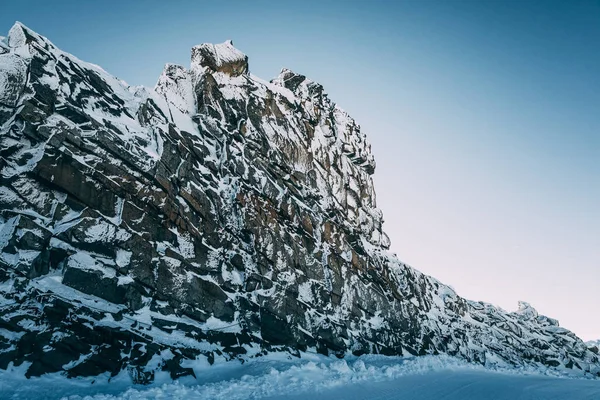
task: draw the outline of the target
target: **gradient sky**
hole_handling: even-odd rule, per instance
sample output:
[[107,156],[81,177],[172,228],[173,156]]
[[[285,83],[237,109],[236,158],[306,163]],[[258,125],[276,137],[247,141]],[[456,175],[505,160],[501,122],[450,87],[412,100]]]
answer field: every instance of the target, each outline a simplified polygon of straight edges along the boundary
[[332,98],[361,124],[371,141],[377,164],[375,177],[379,208],[383,210],[393,250],[402,260],[454,287],[463,297],[494,303],[509,311],[516,309],[518,300],[527,300],[542,313],[553,317],[586,340],[600,337],[600,1],[466,1],[253,1],[16,1],[1,4],[0,32],[7,32],[16,19],[48,38],[65,51],[96,64],[133,85],[153,86],[166,62],[189,65],[190,48],[195,44],[233,39],[236,47],[250,56],[250,72],[269,80],[284,66],[322,83]]

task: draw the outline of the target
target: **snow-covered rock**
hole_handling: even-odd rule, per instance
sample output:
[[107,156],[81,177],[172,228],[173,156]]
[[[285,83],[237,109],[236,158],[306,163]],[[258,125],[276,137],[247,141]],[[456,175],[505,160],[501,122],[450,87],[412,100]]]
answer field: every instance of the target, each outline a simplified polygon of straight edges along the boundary
[[600,352],[600,340],[593,340],[595,341],[590,341],[586,342],[587,347],[593,352],[597,354],[599,354]]
[[205,68],[212,72],[221,72],[231,76],[239,76],[248,72],[248,57],[233,46],[233,42],[229,40],[221,44],[202,44],[192,48],[192,52],[191,69],[201,74]]
[[191,68],[167,64],[154,89],[131,87],[95,65],[79,60],[18,23],[1,42],[0,71],[0,263],[0,368],[21,368],[27,376],[63,371],[69,377],[128,371],[137,382],[151,382],[157,370],[168,370],[173,378],[194,373],[185,360],[246,359],[277,351],[312,351],[344,357],[349,354],[421,355],[442,353],[490,366],[530,366],[571,370],[578,375],[600,373],[599,355],[573,334],[523,302],[512,314],[485,303],[464,300],[447,286],[405,264],[387,252],[389,240],[382,228],[382,212],[377,208],[372,177],[376,165],[365,135],[355,121],[329,98],[321,85],[287,69],[269,83],[249,74],[247,57],[229,43],[193,47]]

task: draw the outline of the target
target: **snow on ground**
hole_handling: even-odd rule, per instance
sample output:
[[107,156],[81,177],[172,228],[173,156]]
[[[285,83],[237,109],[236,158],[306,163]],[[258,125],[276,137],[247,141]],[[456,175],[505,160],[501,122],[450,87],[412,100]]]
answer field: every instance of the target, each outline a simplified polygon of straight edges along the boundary
[[445,356],[430,356],[414,358],[389,357],[370,355],[342,360],[309,354],[300,359],[291,359],[281,353],[243,363],[223,362],[212,366],[200,362],[194,366],[198,379],[188,378],[172,383],[166,375],[157,377],[157,382],[149,386],[131,385],[126,374],[119,375],[108,382],[106,378],[68,380],[57,375],[26,380],[20,373],[0,371],[0,398],[25,400],[40,399],[95,400],[188,399],[192,400],[293,399],[301,400],[340,399],[381,399],[394,400],[405,399],[428,400],[504,399],[509,400],[600,399],[600,380],[567,378],[558,374],[548,375],[540,371],[511,369],[495,371]]

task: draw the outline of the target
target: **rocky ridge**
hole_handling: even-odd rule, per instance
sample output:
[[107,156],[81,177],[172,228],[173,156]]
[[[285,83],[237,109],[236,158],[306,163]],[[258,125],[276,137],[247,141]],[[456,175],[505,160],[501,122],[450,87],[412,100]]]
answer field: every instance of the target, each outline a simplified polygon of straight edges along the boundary
[[447,354],[486,365],[534,366],[571,370],[580,374],[600,375],[599,351],[523,302],[517,312],[506,312],[489,304],[463,299],[447,286],[405,264],[387,252],[389,240],[382,229],[382,212],[377,208],[372,178],[376,165],[365,136],[354,120],[329,99],[321,85],[287,69],[269,83],[249,74],[248,58],[229,42],[194,46],[190,68],[167,64],[154,89],[131,87],[99,68],[60,50],[45,38],[18,23],[0,41],[0,325],[0,369],[27,365],[27,377],[60,371],[70,377],[129,372],[135,382],[151,382],[157,370],[168,370],[173,378],[195,373],[185,362],[204,356],[211,363],[217,358],[242,360],[277,350],[299,356],[304,350],[336,355],[374,353],[397,355]]

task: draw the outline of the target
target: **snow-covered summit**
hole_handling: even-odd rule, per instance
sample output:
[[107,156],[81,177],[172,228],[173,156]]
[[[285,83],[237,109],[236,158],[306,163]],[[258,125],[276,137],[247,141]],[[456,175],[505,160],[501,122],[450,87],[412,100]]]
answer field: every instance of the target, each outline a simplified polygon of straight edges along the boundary
[[214,72],[223,72],[233,76],[238,76],[248,72],[248,57],[233,46],[233,42],[229,40],[220,44],[201,44],[192,48],[192,62],[191,66],[192,70],[197,70],[203,68],[207,68]]
[[10,30],[7,37],[9,47],[13,48],[17,47],[22,46],[29,40],[39,40],[44,41],[41,37],[34,32],[30,30],[21,23],[17,21]]
[[246,359],[277,351],[299,355],[301,351],[338,355],[373,353],[392,355],[447,354],[484,365],[529,366],[563,369],[579,375],[600,373],[598,354],[570,332],[524,303],[512,314],[485,303],[464,300],[449,287],[401,262],[387,251],[391,242],[383,230],[383,213],[377,208],[372,177],[376,166],[365,134],[350,116],[327,96],[323,86],[285,68],[271,83],[248,73],[247,57],[229,43],[194,46],[190,68],[168,64],[153,88],[131,87],[95,65],[77,59],[19,23],[2,42],[0,58],[0,330],[0,368],[20,367],[29,376],[61,371],[71,377],[128,371],[136,382],[150,382],[158,370],[168,370],[173,378],[194,373],[187,363],[190,359],[219,360]]

